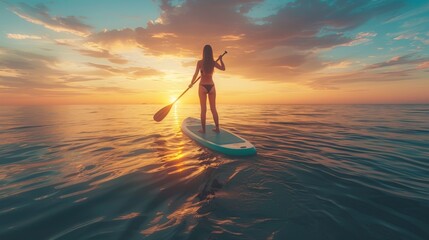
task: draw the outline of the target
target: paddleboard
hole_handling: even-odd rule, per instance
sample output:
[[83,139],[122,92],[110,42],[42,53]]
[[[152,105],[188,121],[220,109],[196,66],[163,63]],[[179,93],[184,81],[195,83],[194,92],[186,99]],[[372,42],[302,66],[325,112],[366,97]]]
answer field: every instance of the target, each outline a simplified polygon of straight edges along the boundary
[[182,123],[181,128],[184,133],[193,140],[202,145],[210,149],[227,155],[240,156],[245,156],[252,155],[256,154],[256,150],[254,146],[248,141],[225,129],[220,128],[220,134],[211,130],[216,127],[212,124],[206,124],[206,133],[201,133],[197,131],[201,129],[201,124],[199,119],[188,117]]

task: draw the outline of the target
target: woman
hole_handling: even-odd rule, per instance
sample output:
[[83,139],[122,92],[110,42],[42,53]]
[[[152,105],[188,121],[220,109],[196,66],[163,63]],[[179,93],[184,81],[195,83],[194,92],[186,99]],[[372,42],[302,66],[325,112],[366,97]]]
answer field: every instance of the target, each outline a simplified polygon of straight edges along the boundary
[[215,86],[213,80],[213,73],[215,67],[220,70],[225,71],[225,66],[222,59],[222,55],[221,54],[217,60],[221,62],[218,65],[217,61],[214,61],[212,47],[209,45],[205,45],[203,51],[203,58],[197,62],[196,69],[190,85],[189,86],[190,88],[194,84],[197,77],[199,70],[201,73],[201,78],[198,91],[199,95],[201,110],[201,123],[202,129],[198,132],[205,133],[206,119],[206,105],[207,95],[208,95],[210,107],[216,127],[212,130],[219,133],[219,125],[218,112],[217,114],[215,99],[216,101],[216,91]]

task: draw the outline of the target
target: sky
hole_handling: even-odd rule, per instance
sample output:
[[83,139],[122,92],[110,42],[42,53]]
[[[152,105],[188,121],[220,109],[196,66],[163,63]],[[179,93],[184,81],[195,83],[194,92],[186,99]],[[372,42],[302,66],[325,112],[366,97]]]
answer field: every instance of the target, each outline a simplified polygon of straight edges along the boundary
[[[218,103],[239,104],[396,104],[429,103],[429,1],[425,0],[255,0],[159,0],[86,1],[80,0],[30,0],[22,1],[0,0],[0,105],[93,104],[136,104],[149,103],[168,104],[184,91],[190,82],[197,62],[201,58],[204,45],[209,43],[213,48],[215,57],[228,50],[224,58],[226,72],[216,71],[214,76]],[[178,103],[198,103],[197,87],[193,87]]]

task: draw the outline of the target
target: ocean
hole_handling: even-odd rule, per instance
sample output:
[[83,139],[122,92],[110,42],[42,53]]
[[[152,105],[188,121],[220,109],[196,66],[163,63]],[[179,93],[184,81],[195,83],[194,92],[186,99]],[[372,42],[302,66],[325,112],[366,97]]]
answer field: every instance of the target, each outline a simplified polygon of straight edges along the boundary
[[[427,240],[429,236],[429,105],[218,105],[221,125],[255,144],[258,154],[250,157],[232,157],[213,152],[196,144],[180,131],[180,122],[188,116],[199,117],[199,106],[178,103],[161,123],[156,123],[151,118],[163,105],[35,106],[0,106],[0,239],[203,239],[280,239],[388,239]],[[213,121],[208,110],[208,121]]]

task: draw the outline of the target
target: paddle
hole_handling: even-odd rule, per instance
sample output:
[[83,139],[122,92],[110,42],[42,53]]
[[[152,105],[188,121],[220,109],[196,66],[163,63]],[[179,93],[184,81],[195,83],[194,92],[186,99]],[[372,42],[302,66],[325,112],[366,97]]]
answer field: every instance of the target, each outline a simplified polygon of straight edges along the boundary
[[[154,120],[158,122],[162,121],[168,114],[171,108],[174,104],[175,103],[191,88],[193,84],[195,84],[201,77],[200,75],[191,85],[191,87],[188,86],[188,88],[172,103],[159,110],[153,117]],[[220,56],[225,56],[223,55],[227,54],[227,51],[226,51]],[[220,57],[216,60],[216,62],[219,61]]]

